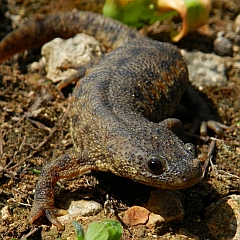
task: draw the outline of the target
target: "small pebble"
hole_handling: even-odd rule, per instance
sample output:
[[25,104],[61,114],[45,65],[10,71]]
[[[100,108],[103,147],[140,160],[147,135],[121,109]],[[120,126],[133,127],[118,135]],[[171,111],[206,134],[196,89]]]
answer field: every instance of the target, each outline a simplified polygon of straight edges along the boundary
[[240,34],[240,14],[235,18],[234,22],[233,27],[234,32],[238,34]]
[[123,221],[126,225],[130,226],[134,226],[142,224],[145,224],[148,220],[150,212],[145,208],[137,206],[133,206],[124,212],[123,217]]
[[13,219],[8,206],[6,206],[2,208],[1,211],[2,216],[2,220],[9,223],[13,221]]
[[67,211],[68,211],[69,214],[59,217],[58,218],[59,221],[63,224],[69,223],[70,222],[77,217],[81,216],[83,217],[96,215],[97,214],[103,209],[101,205],[97,202],[89,200],[81,200],[77,201],[72,201]]
[[163,225],[165,221],[163,217],[157,214],[152,213],[149,215],[149,219],[146,225],[149,229],[155,229],[159,226]]
[[228,39],[222,36],[215,38],[213,45],[214,43],[214,51],[217,55],[222,56],[232,56],[233,54],[233,46],[232,42]]

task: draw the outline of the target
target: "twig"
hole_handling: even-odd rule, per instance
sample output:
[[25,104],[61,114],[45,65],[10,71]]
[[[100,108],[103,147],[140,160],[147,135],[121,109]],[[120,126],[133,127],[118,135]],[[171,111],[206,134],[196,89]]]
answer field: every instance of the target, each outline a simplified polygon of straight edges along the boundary
[[211,161],[213,154],[214,148],[215,150],[216,143],[216,139],[212,139],[212,141],[210,145],[209,152],[208,150],[207,158],[204,164],[203,169],[202,179],[204,178],[207,173],[209,164]]
[[11,201],[23,206],[26,206],[31,207],[32,205],[31,204],[27,204],[19,202],[12,198],[8,200],[9,204]]
[[27,234],[20,239],[21,240],[26,240],[27,238],[28,237],[35,233],[38,229],[39,228],[35,228],[32,230]]
[[36,126],[40,129],[47,130],[45,131],[51,132],[51,128],[48,127],[41,123],[30,118],[27,118],[27,120],[34,124]]
[[211,165],[212,169],[212,170],[216,176],[220,174],[218,173],[221,173],[227,176],[234,178],[240,179],[240,177],[236,175],[229,173],[223,170],[218,170],[215,165],[214,165],[212,161],[213,153],[214,149],[216,145],[216,141],[219,140],[215,138],[211,138],[212,142],[211,142],[209,151],[207,157],[207,158],[204,164],[203,169],[202,179],[206,176],[208,169],[209,164]]
[[227,175],[227,176],[235,178],[240,179],[240,177],[236,175],[229,173],[223,170],[218,170],[218,173],[221,173]]

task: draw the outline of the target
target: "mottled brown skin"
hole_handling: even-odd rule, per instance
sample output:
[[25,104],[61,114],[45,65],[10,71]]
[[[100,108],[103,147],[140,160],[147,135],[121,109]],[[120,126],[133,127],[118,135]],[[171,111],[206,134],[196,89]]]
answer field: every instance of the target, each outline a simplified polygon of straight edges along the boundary
[[[180,120],[170,118],[188,86],[188,72],[186,64],[177,48],[167,43],[163,43],[151,40],[139,34],[136,30],[129,28],[114,20],[106,18],[95,13],[85,12],[70,12],[64,14],[54,15],[40,21],[31,22],[7,36],[0,44],[0,62],[15,53],[50,40],[57,36],[68,38],[79,32],[85,32],[95,37],[109,47],[116,49],[105,57],[98,65],[93,68],[87,76],[80,80],[74,92],[71,111],[71,131],[74,148],[62,156],[44,166],[38,181],[36,188],[34,203],[30,215],[30,223],[34,222],[39,216],[44,215],[55,225],[62,227],[55,216],[67,213],[66,211],[54,208],[54,188],[57,181],[63,178],[70,178],[84,173],[89,170],[110,171],[117,175],[129,178],[144,184],[163,189],[179,189],[192,186],[201,179],[202,172],[199,160],[195,158],[192,145],[184,143],[176,134],[181,127]],[[215,123],[216,128],[220,128],[220,124]],[[20,42],[20,46],[15,43]]]
[[74,11],[51,15],[46,18],[28,22],[17,30],[12,32],[4,38],[0,44],[0,63],[6,59],[7,59],[16,53],[41,45],[57,37],[60,37],[66,39],[74,36],[78,33],[85,33],[91,36],[93,36],[106,46],[106,47],[116,49],[116,48],[133,39],[143,39],[144,37],[135,30],[124,25],[115,20],[104,17],[97,13],[85,11]]

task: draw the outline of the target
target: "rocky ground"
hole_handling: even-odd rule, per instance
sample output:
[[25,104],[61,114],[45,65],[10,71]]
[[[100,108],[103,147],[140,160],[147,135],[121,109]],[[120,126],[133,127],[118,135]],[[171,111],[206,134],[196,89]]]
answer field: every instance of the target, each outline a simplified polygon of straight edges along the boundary
[[[171,200],[163,200],[163,204],[167,202],[180,207],[166,213],[177,216],[173,222],[168,215],[163,221],[158,217],[156,222],[150,210],[156,200],[160,202],[162,195],[150,188],[126,179],[115,176],[109,173],[91,173],[69,181],[61,181],[56,188],[56,206],[67,209],[72,201],[83,200],[81,207],[92,205],[92,212],[83,213],[87,216],[78,216],[77,220],[86,228],[90,222],[103,219],[117,219],[122,223],[124,233],[122,239],[239,239],[240,214],[240,199],[239,194],[240,170],[239,166],[240,160],[240,54],[240,7],[239,0],[213,0],[211,13],[208,26],[191,33],[176,45],[189,54],[195,54],[188,59],[191,79],[195,78],[193,85],[199,90],[218,120],[229,126],[222,139],[209,138],[204,141],[195,136],[190,136],[190,140],[195,144],[200,157],[204,159],[209,150],[216,143],[212,156],[212,162],[204,180],[191,188],[174,193],[165,193]],[[31,226],[27,221],[33,199],[33,192],[38,176],[35,170],[40,170],[45,163],[60,155],[72,145],[69,129],[68,110],[68,97],[74,86],[69,86],[60,92],[56,89],[56,85],[46,77],[46,72],[42,69],[34,72],[29,70],[28,64],[40,60],[40,48],[15,56],[0,65],[0,207],[2,215],[0,219],[0,238],[5,239],[75,239],[74,229],[68,222],[64,231],[60,231],[56,227],[52,227],[46,219],[42,219],[42,226]],[[101,10],[101,1],[84,1],[80,4],[70,0],[68,5],[65,1],[52,1],[47,4],[43,1],[1,1],[0,16],[0,34],[1,38],[28,18],[36,17],[52,12],[70,10],[75,7],[99,11]],[[168,25],[165,23],[161,25],[157,24],[143,28],[142,32],[155,39],[166,40]],[[136,212],[141,218],[133,222],[130,215]],[[103,209],[104,204],[111,210],[106,213]],[[195,77],[198,71],[199,77],[202,81]],[[195,66],[191,63],[196,61]]]

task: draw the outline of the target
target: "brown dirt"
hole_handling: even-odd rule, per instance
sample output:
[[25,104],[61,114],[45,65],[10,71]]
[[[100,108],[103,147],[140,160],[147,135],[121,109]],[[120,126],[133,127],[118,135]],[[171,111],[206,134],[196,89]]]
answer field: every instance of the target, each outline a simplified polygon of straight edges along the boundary
[[[28,233],[28,239],[50,239],[74,237],[74,229],[69,225],[63,233],[54,228],[50,230],[49,223],[45,220],[46,226],[37,228],[28,224],[27,219],[33,199],[33,192],[38,176],[34,173],[33,169],[41,170],[43,165],[62,153],[72,145],[69,133],[68,106],[68,99],[58,92],[54,84],[46,79],[44,73],[28,73],[25,65],[38,59],[39,55],[39,48],[26,55],[18,55],[0,65],[0,197],[0,210],[5,206],[9,207],[12,218],[8,221],[0,220],[0,239],[21,239]],[[159,240],[161,235],[168,237],[180,232],[184,229],[202,239],[210,239],[204,220],[204,209],[212,203],[230,194],[239,194],[240,160],[240,102],[239,98],[240,88],[240,66],[239,62],[240,44],[235,42],[235,51],[232,57],[223,57],[226,63],[228,82],[226,86],[204,88],[203,94],[220,120],[230,126],[221,140],[217,141],[217,145],[214,153],[213,162],[219,171],[217,175],[210,169],[206,179],[192,188],[180,191],[184,198],[186,215],[183,222],[171,224],[165,229],[157,232]],[[111,193],[112,197],[125,206],[139,205],[148,199],[150,188],[110,174],[94,173],[95,174],[70,181],[61,181],[62,187],[57,187],[56,194],[56,205],[66,208],[67,199],[91,198],[103,204],[106,198],[106,193]],[[218,0],[214,1],[208,28],[190,34],[177,45],[189,49],[198,49],[204,52],[213,52],[213,41],[216,35],[220,30],[231,34],[233,21],[240,12],[239,0]],[[16,1],[21,3],[17,5],[12,0],[7,3],[3,1],[0,16],[0,36],[4,36],[11,28],[11,22],[2,15],[9,8],[13,14],[28,15],[49,12],[54,1],[48,5],[41,5],[43,1],[37,2],[29,11],[27,1]],[[124,228],[124,239],[128,239],[133,235],[137,240],[150,231],[142,226],[131,229]],[[102,212],[96,216],[82,219],[81,223],[85,228],[90,222],[101,219],[110,218],[116,219],[116,216],[107,216]],[[193,139],[199,152],[207,152],[211,141],[205,143]],[[158,39],[160,33],[152,27],[144,29],[148,34]],[[66,97],[72,91],[71,87],[63,91]],[[226,172],[239,177],[230,177]],[[146,239],[153,239],[150,234]],[[23,8],[25,14],[20,14]]]

